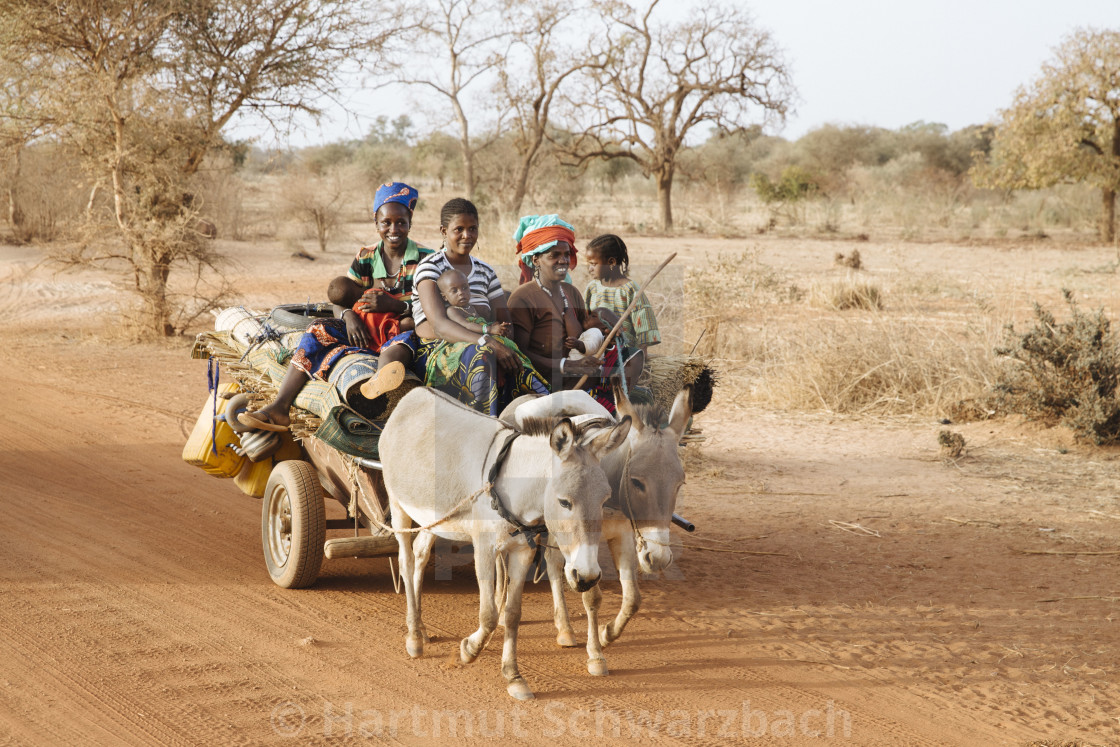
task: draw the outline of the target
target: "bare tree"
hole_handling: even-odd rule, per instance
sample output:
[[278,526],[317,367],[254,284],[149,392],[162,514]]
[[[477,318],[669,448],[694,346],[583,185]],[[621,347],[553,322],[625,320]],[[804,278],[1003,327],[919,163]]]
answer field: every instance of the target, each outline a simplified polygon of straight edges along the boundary
[[[0,16],[6,20],[0,35],[0,58],[16,63],[27,54],[49,60],[52,78],[41,94],[41,117],[52,123],[52,136],[70,145],[86,165],[92,183],[104,183],[109,193],[107,216],[120,239],[107,243],[104,230],[92,224],[88,242],[69,260],[82,265],[116,258],[128,264],[140,302],[143,330],[164,335],[175,332],[168,283],[172,268],[181,268],[196,276],[215,262],[206,222],[198,220],[207,196],[195,193],[196,178],[215,148],[223,146],[221,131],[243,110],[250,109],[275,123],[297,110],[315,114],[317,97],[331,93],[348,60],[379,48],[386,35],[372,28],[367,3],[338,0],[63,0],[31,3],[20,0],[0,0]],[[90,222],[101,219],[100,201],[91,200]]]
[[45,70],[42,59],[25,57],[20,63],[0,58],[0,162],[3,166],[2,181],[7,204],[7,220],[17,239],[25,240],[30,237],[25,226],[25,213],[20,194],[25,148],[45,131],[47,124],[37,112],[38,93]]
[[[502,13],[502,4],[497,0],[429,0],[428,6],[420,9],[415,34],[403,35],[412,49],[421,49],[422,65],[413,60],[399,66],[398,82],[435,91],[446,101],[458,132],[459,149],[463,162],[464,185],[468,198],[473,199],[476,186],[475,155],[494,142],[501,130],[501,114],[488,136],[480,141],[471,135],[471,119],[480,107],[474,107],[468,116],[468,101],[472,100],[468,90],[477,91],[496,70],[508,45],[511,33]],[[481,93],[473,98],[474,102],[487,101],[488,97]],[[423,75],[415,74],[422,69]]]
[[784,121],[793,93],[785,62],[768,32],[757,27],[749,15],[739,7],[721,4],[718,0],[703,0],[686,14],[686,20],[674,23],[653,20],[660,0],[654,0],[640,13],[621,0],[604,0],[596,6],[605,23],[609,57],[589,72],[586,89],[569,103],[577,135],[564,146],[581,166],[596,158],[630,158],[642,167],[643,173],[656,179],[661,224],[666,230],[672,227],[671,191],[678,157],[689,134],[703,125],[712,125],[730,133],[756,122]]
[[570,0],[543,0],[532,5],[512,1],[510,11],[517,14],[511,25],[518,28],[510,54],[504,57],[499,72],[499,88],[513,116],[514,145],[519,158],[514,172],[512,189],[504,207],[511,214],[518,215],[527,193],[530,177],[551,124],[549,112],[563,85],[575,74],[596,63],[599,57],[589,48],[582,52],[573,52],[564,37],[575,23],[589,21],[585,8],[574,5]]
[[347,206],[348,197],[361,191],[363,184],[358,167],[350,165],[334,165],[317,172],[309,169],[296,169],[289,172],[282,181],[280,197],[280,207],[285,217],[294,218],[313,230],[321,252],[326,252],[329,241],[342,223],[343,213]]
[[1043,66],[1042,74],[1031,85],[1020,88],[1011,106],[1002,111],[989,158],[974,169],[974,179],[980,186],[1038,189],[1062,182],[1086,182],[1101,189],[1100,238],[1107,242],[1114,242],[1116,198],[1120,183],[1120,30],[1083,29],[1072,34],[1056,49],[1054,58]]

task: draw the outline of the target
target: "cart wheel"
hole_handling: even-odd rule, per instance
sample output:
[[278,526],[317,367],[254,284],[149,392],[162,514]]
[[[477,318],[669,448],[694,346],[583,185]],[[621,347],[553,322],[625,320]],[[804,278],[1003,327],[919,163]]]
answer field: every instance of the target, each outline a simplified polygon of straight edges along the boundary
[[285,588],[306,588],[316,581],[324,555],[325,529],[325,515],[324,500],[316,471],[309,463],[297,459],[277,463],[270,476],[265,489],[262,512],[262,541],[265,560],[270,577],[279,586]]

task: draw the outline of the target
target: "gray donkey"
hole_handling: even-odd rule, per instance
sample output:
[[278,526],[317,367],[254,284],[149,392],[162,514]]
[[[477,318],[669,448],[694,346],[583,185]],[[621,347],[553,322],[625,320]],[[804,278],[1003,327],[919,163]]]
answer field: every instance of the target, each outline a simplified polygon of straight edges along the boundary
[[[460,642],[461,662],[474,662],[498,624],[499,609],[504,611],[505,637],[501,663],[509,694],[521,700],[534,695],[517,668],[516,646],[524,582],[534,554],[535,536],[546,528],[550,543],[557,547],[564,561],[563,575],[573,589],[582,593],[596,586],[601,574],[597,556],[604,505],[612,492],[599,460],[622,446],[630,430],[630,418],[608,427],[577,428],[568,418],[532,422],[520,433],[436,390],[418,387],[403,398],[386,424],[378,442],[407,601],[407,654],[419,657],[428,638],[421,619],[421,580],[435,537],[473,544],[480,599],[479,628]],[[509,581],[504,594],[496,593],[499,563]]]

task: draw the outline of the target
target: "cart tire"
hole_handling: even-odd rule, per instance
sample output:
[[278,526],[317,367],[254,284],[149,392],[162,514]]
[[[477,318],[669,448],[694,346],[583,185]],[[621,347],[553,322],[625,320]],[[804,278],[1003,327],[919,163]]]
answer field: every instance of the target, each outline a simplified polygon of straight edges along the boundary
[[273,327],[286,328],[300,331],[304,330],[312,323],[325,318],[333,317],[333,306],[329,303],[324,302],[313,304],[295,304],[276,306],[270,313],[270,323]]
[[262,542],[266,566],[273,581],[282,588],[304,588],[316,583],[324,555],[325,531],[325,510],[323,493],[315,470],[307,461],[289,460],[276,464],[267,482],[262,503]]

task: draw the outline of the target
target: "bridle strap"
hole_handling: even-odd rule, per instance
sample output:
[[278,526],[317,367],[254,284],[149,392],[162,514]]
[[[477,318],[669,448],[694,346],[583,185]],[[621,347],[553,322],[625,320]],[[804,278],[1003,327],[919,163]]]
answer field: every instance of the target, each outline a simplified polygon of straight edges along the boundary
[[510,531],[510,536],[523,535],[531,548],[538,552],[540,551],[539,541],[542,536],[547,534],[547,527],[543,522],[535,525],[527,525],[509,511],[502,499],[496,487],[497,479],[515,440],[522,434],[516,431],[511,431],[511,435],[507,438],[500,448],[494,461],[491,465],[487,478],[485,482],[491,485],[490,493],[491,497],[491,507],[501,518],[516,528]]

